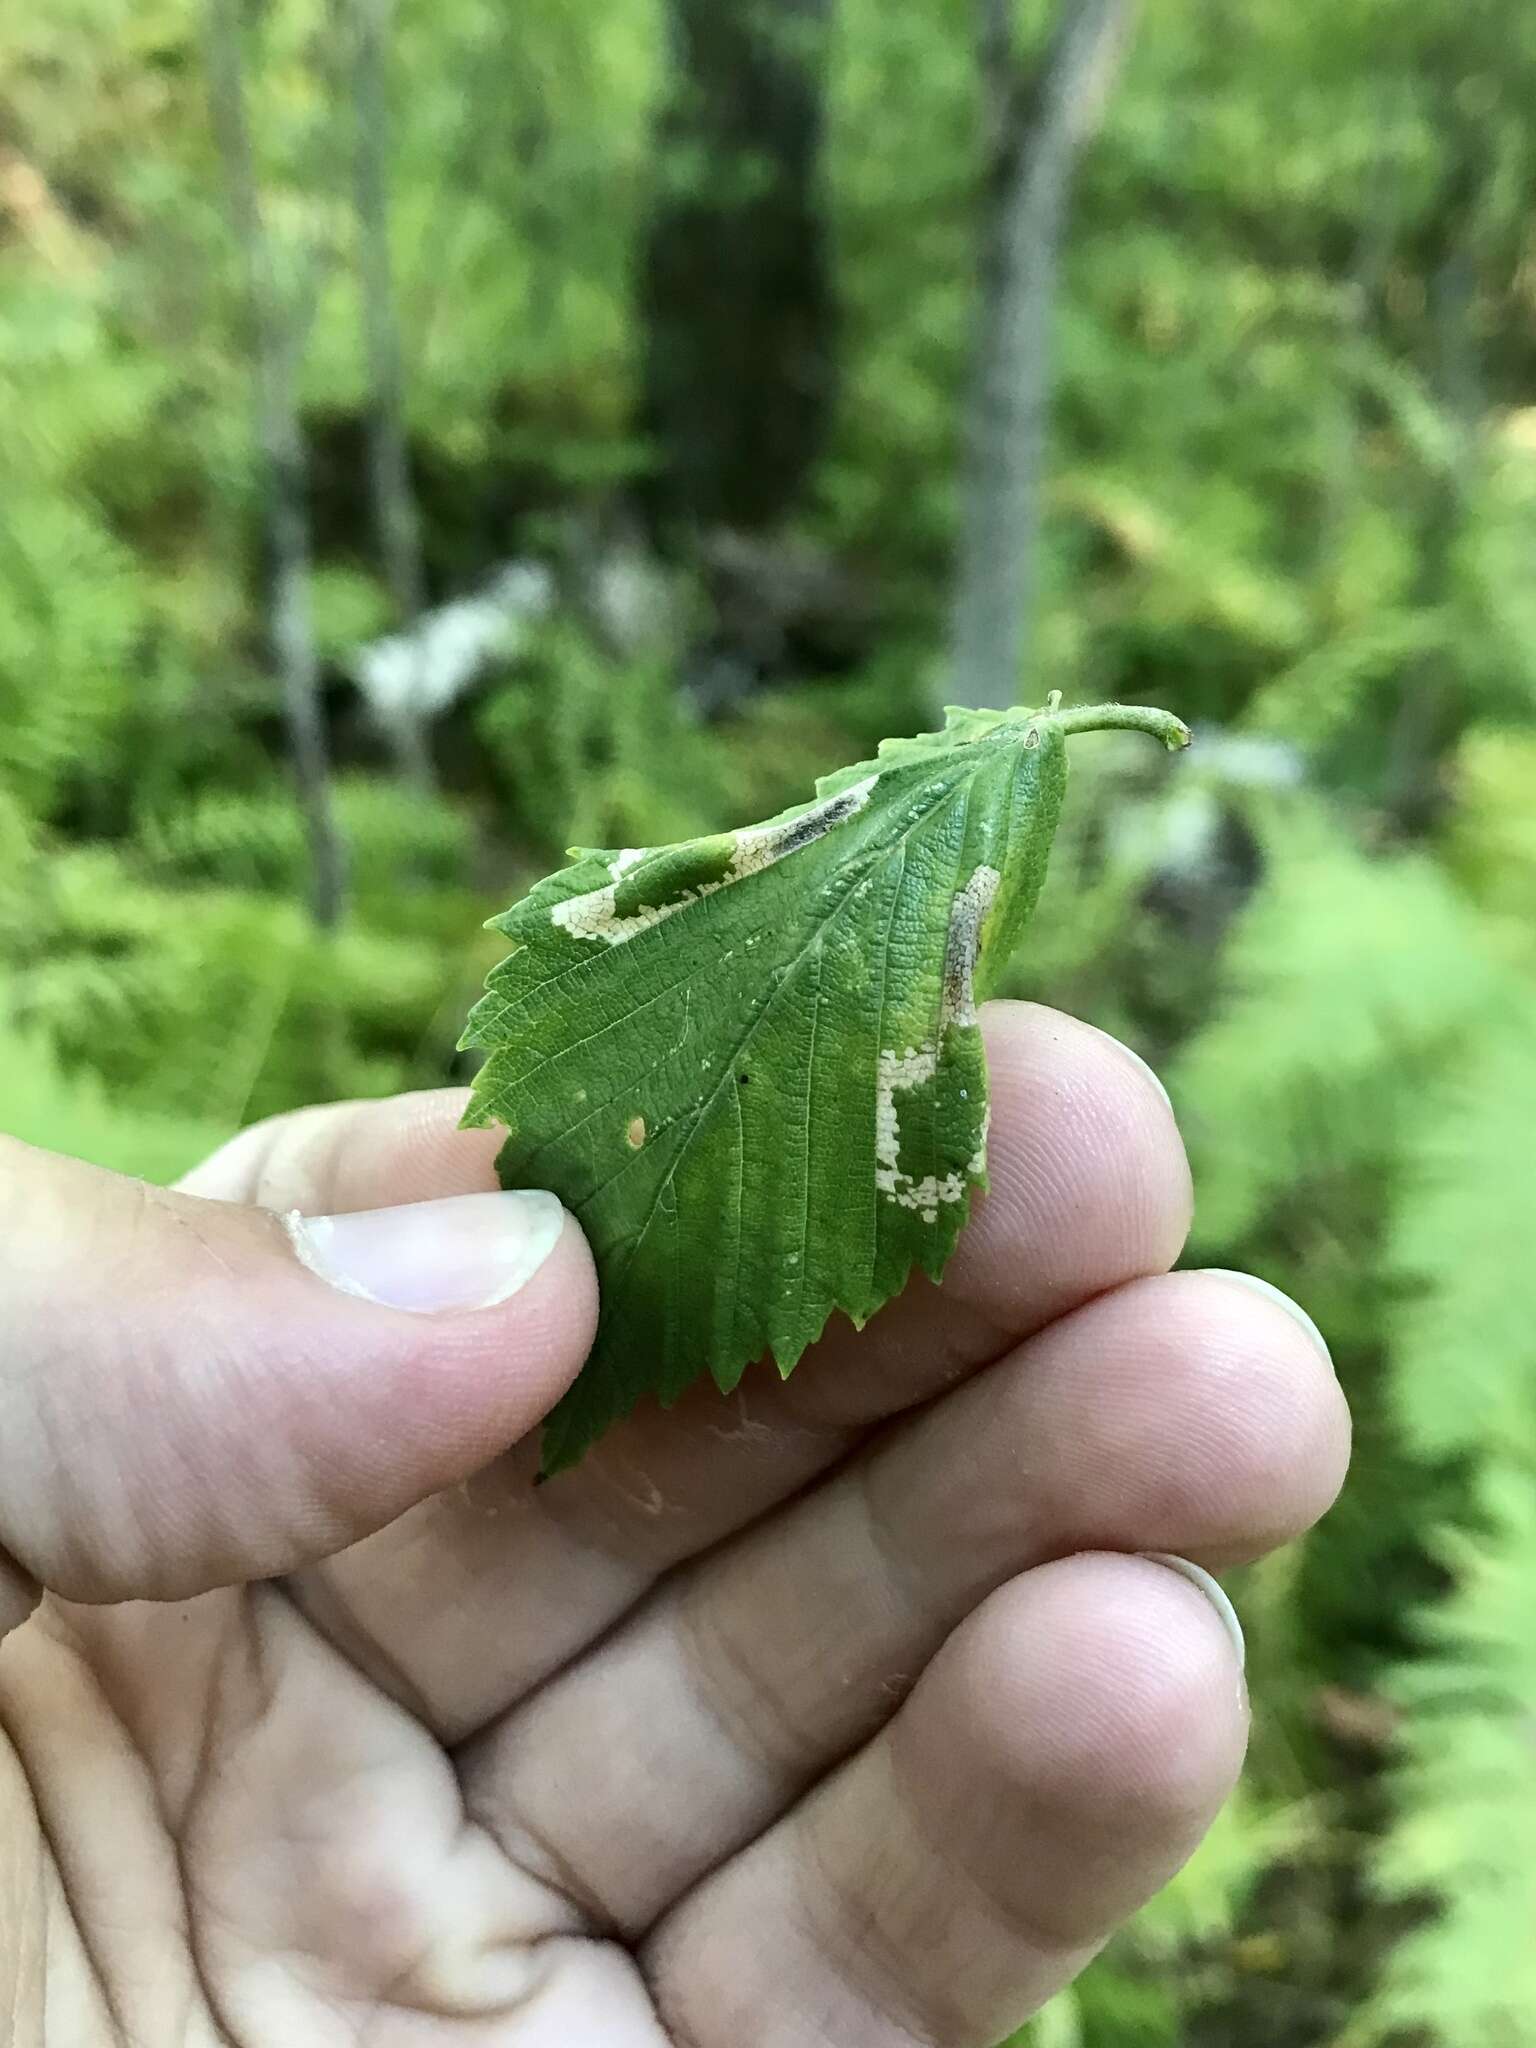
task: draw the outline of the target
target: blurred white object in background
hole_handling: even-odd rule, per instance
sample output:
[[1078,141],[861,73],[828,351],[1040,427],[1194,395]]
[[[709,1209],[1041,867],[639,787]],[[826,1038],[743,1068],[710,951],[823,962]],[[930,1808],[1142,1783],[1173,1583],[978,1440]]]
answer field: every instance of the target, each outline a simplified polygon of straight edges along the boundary
[[349,673],[382,726],[394,728],[435,718],[457,701],[492,661],[515,655],[531,628],[547,618],[555,598],[555,577],[547,565],[526,559],[507,564],[479,594],[454,600],[424,612],[412,628],[362,645],[350,658]]

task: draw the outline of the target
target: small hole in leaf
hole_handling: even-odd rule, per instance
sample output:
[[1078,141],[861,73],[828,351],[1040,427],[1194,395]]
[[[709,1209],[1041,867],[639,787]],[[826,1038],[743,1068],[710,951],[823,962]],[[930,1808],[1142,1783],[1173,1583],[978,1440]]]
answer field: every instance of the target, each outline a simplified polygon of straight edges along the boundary
[[748,1074],[744,1072],[738,1075],[738,1083],[743,1086],[747,1084],[750,1078]]
[[638,1149],[643,1145],[646,1135],[646,1125],[643,1117],[638,1115],[630,1120],[626,1132],[627,1142],[633,1148]]

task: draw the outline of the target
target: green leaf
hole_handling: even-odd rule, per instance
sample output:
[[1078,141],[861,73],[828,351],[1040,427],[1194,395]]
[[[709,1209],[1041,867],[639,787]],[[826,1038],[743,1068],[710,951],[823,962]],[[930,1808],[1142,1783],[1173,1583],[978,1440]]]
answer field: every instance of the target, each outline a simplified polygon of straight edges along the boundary
[[764,1352],[787,1374],[836,1309],[860,1325],[919,1269],[939,1278],[965,1219],[971,1186],[984,1185],[987,1079],[975,1003],[1016,942],[1038,894],[1065,784],[1068,733],[1128,725],[1180,747],[1189,735],[1168,713],[1113,705],[1063,712],[1056,697],[1043,711],[950,711],[944,733],[884,742],[877,759],[821,779],[815,799],[758,826],[656,849],[573,849],[573,862],[493,923],[515,943],[470,1017],[463,1045],[487,1051],[466,1121],[509,1128],[498,1165],[503,1185],[551,1187],[584,1225],[603,1288],[600,1328],[587,1366],[545,1424],[545,1472],[567,1465],[647,1392],[669,1403],[706,1372],[726,1392]]

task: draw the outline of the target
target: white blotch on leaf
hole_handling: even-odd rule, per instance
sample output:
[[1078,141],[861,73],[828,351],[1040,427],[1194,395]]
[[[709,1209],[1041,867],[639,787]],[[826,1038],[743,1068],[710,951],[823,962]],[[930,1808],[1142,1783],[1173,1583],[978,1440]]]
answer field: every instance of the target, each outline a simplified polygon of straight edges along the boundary
[[[935,1080],[938,1068],[939,1046],[929,1044],[900,1053],[882,1049],[878,1061],[875,1129],[876,1189],[899,1206],[920,1213],[925,1223],[936,1222],[939,1205],[961,1201],[969,1181],[984,1173],[987,1118],[984,1114],[980,1140],[964,1170],[915,1179],[900,1169],[901,1134],[896,1094],[913,1092]],[[950,1028],[975,1028],[978,1022],[973,985],[983,923],[1002,879],[998,869],[980,864],[954,899],[949,923],[940,1013],[940,1040]]]
[[898,1091],[909,1093],[933,1080],[937,1070],[937,1052],[932,1045],[907,1049],[900,1055],[885,1049],[880,1053],[877,1076],[875,1154],[876,1158],[875,1184],[878,1191],[901,1207],[919,1212],[926,1223],[936,1222],[938,1204],[960,1201],[965,1189],[965,1176],[952,1172],[941,1177],[930,1174],[919,1181],[901,1171],[899,1163],[901,1140],[895,1096]]
[[979,1179],[986,1171],[986,1151],[991,1119],[991,1106],[989,1102],[984,1111],[977,1147],[971,1158],[967,1163],[966,1173],[969,1178]]
[[872,775],[783,822],[747,828],[737,833],[732,863],[722,887],[760,871],[817,840],[865,807],[878,779]]
[[794,817],[779,823],[746,828],[736,834],[732,858],[723,877],[683,891],[665,903],[644,906],[624,917],[617,912],[618,885],[625,872],[646,857],[646,849],[625,849],[609,864],[610,884],[552,906],[551,923],[580,940],[602,940],[613,946],[627,942],[691,904],[763,870],[814,842],[865,807],[879,778],[871,776],[818,802]]
[[951,910],[945,962],[941,1019],[943,1025],[974,1026],[977,1021],[974,980],[983,923],[995,898],[1002,877],[996,868],[984,864],[977,867],[966,884],[955,896]]

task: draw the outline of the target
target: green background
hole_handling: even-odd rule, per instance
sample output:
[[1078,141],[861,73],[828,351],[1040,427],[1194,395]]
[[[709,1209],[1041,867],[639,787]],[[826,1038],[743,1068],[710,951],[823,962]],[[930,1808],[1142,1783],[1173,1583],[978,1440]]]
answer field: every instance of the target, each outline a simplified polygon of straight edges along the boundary
[[[633,846],[748,822],[808,794],[813,776],[933,721],[962,510],[961,430],[989,187],[969,0],[843,0],[772,54],[800,188],[785,198],[731,82],[739,52],[681,78],[662,0],[400,0],[385,54],[385,196],[411,485],[429,602],[474,594],[512,560],[544,565],[556,596],[429,726],[430,776],[373,721],[348,669],[355,648],[399,623],[369,499],[368,424],[381,405],[356,228],[354,139],[369,123],[344,6],[265,0],[238,36],[271,293],[294,372],[329,788],[348,865],[344,913],[319,924],[271,652],[271,477],[253,430],[253,331],[209,89],[208,23],[184,0],[55,0],[0,13],[0,1126],[114,1166],[169,1178],[242,1121],[312,1100],[467,1078],[454,1042],[498,941],[480,927],[573,843]],[[1151,0],[1078,168],[1053,301],[1054,381],[1025,695],[1165,703],[1197,727],[1197,748],[1172,764],[1133,740],[1081,740],[1053,872],[1011,984],[1122,1034],[1167,1074],[1197,1169],[1196,1261],[1253,1268],[1306,1302],[1330,1337],[1359,1425],[1354,1480],[1320,1532],[1233,1586],[1250,1633],[1257,1730],[1245,1789],[1191,1869],[1025,2037],[1045,2048],[1525,2048],[1536,2041],[1536,420],[1536,13],[1516,0]],[[1052,10],[1028,4],[1017,21],[1028,76]],[[619,625],[593,592],[639,593]]]

